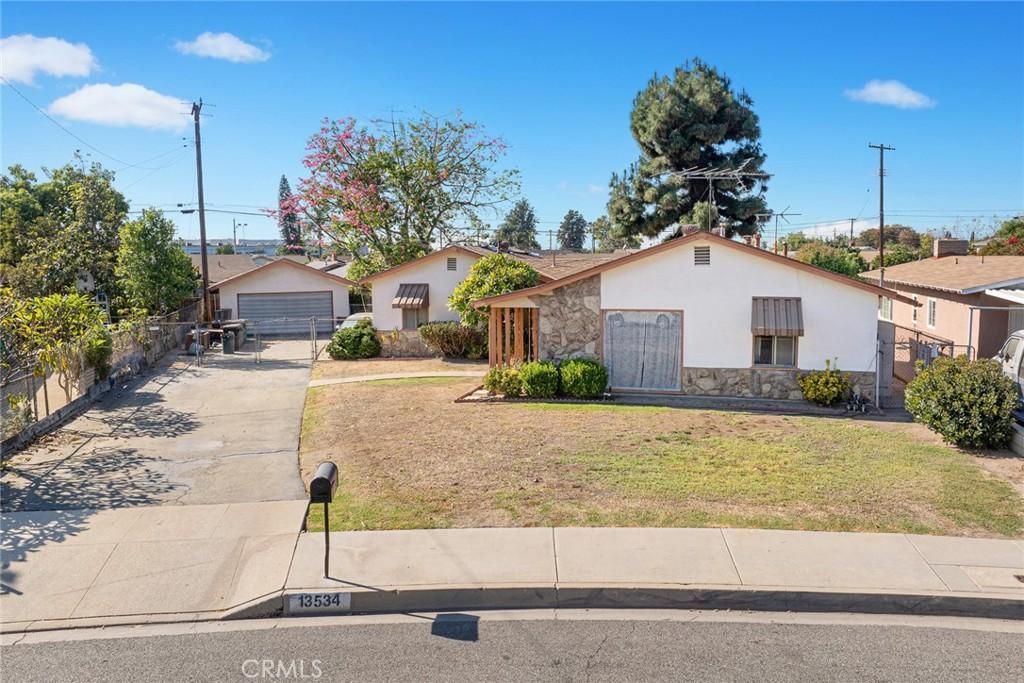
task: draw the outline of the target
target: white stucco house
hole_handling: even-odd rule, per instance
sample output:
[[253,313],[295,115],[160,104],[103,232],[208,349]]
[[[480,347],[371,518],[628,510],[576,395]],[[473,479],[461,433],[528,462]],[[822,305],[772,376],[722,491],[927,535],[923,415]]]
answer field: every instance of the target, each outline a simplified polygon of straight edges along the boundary
[[334,320],[349,316],[349,288],[357,285],[346,278],[287,259],[283,257],[211,285],[210,290],[215,298],[214,308],[223,311],[223,317],[244,319],[260,323],[261,334],[309,334],[309,318],[317,318],[317,332],[330,333],[334,328]]
[[876,381],[888,387],[888,379],[876,373],[879,365],[879,296],[893,297],[893,292],[708,232],[696,232],[518,292],[479,300],[473,305],[490,308],[490,363],[496,365],[531,358],[557,360],[581,356],[596,357],[607,365],[613,390],[793,399],[802,397],[795,379],[800,371],[823,369],[828,361],[851,373],[857,393],[871,400],[876,394]]

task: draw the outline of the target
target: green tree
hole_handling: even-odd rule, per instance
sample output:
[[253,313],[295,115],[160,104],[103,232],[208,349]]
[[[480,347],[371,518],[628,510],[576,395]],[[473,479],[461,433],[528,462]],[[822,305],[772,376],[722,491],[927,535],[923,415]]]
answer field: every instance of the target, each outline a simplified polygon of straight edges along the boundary
[[301,227],[299,218],[293,207],[291,188],[286,176],[282,175],[279,182],[278,219],[278,225],[282,240],[285,253],[303,253]]
[[790,251],[795,252],[801,249],[805,245],[813,243],[817,240],[808,237],[801,231],[795,231],[782,238]]
[[996,238],[1006,239],[1010,237],[1016,237],[1019,239],[1024,239],[1024,217],[1019,216],[1003,222],[995,234]]
[[587,227],[587,222],[580,212],[573,210],[569,210],[563,219],[558,230],[557,237],[560,249],[583,250]]
[[37,182],[35,176],[14,165],[0,183],[3,249],[0,253],[4,278],[22,297],[75,291],[81,283],[87,283],[114,300],[119,294],[119,286],[114,274],[119,230],[127,218],[128,202],[113,186],[114,174],[96,163],[87,169],[79,157],[76,164],[68,164],[52,171],[44,169],[49,177],[45,182]]
[[459,313],[462,325],[481,327],[486,324],[489,308],[475,309],[472,304],[479,299],[503,294],[537,285],[539,281],[539,274],[529,265],[503,254],[491,254],[478,259],[471,268],[466,278],[456,286],[449,300],[449,308]]
[[50,370],[55,373],[68,401],[72,400],[72,391],[79,383],[83,370],[90,366],[97,370],[97,376],[104,377],[109,370],[109,363],[112,352],[111,337],[104,324],[105,312],[88,297],[77,293],[48,295],[43,297],[21,298],[7,287],[0,291],[0,299],[4,300],[2,308],[8,313],[0,319],[0,337],[3,347],[14,357],[31,360],[33,369],[40,372]]
[[[912,261],[921,259],[920,247],[912,248],[900,242],[886,248],[884,255],[885,266],[889,267]],[[875,256],[872,260],[869,268],[873,270],[879,268],[881,264],[881,260],[879,256]]]
[[[879,245],[879,230],[876,228],[870,228],[864,230],[858,234],[856,240],[858,245],[878,249]],[[900,242],[900,235],[901,229],[905,226],[893,225],[886,225],[885,230],[885,241],[886,247]],[[920,239],[918,236],[918,243]]]
[[695,203],[692,208],[688,218],[689,223],[697,226],[702,230],[708,230],[718,226],[720,215],[717,207],[708,202],[704,201]]
[[620,249],[636,249],[640,247],[641,238],[635,235],[629,236],[624,235],[620,229],[616,228],[606,216],[601,216],[592,223],[590,227],[596,244],[596,250],[603,252],[613,252]]
[[[635,99],[631,117],[631,132],[640,149],[640,158],[621,175],[612,175],[608,214],[614,224],[622,227],[624,234],[653,237],[670,227],[686,222],[694,204],[709,197],[709,182],[701,178],[682,178],[671,173],[697,167],[731,168],[760,173],[766,158],[759,143],[760,129],[750,96],[744,91],[734,92],[729,78],[699,59],[676,69],[672,77],[655,75]],[[716,181],[714,185],[715,202],[730,234],[750,234],[757,230],[756,213],[765,213],[766,205],[761,195],[749,192],[750,182]]]
[[867,270],[867,266],[862,257],[854,252],[820,243],[814,243],[802,246],[795,256],[800,261],[851,277]]
[[150,314],[161,314],[180,307],[183,302],[193,296],[198,283],[197,274],[188,256],[174,238],[174,224],[156,209],[146,209],[139,219],[126,223],[121,229],[116,274],[121,282],[124,293],[123,308],[144,309]]
[[537,221],[532,207],[526,199],[520,199],[511,209],[495,233],[495,239],[499,242],[508,242],[510,246],[524,250],[541,249],[536,237]]
[[491,211],[511,198],[518,189],[517,172],[498,168],[507,146],[499,139],[486,135],[480,125],[457,117],[442,119],[424,114],[417,119],[376,122],[371,129],[360,125],[353,119],[325,120],[319,131],[309,139],[304,164],[311,174],[300,181],[297,191],[274,214],[295,213],[308,233],[322,234],[354,258],[349,276],[364,275],[404,263],[430,252],[435,244],[451,242],[455,223],[470,224],[484,211]]
[[234,245],[230,243],[225,243],[217,246],[214,252],[218,255],[231,255],[235,253]]

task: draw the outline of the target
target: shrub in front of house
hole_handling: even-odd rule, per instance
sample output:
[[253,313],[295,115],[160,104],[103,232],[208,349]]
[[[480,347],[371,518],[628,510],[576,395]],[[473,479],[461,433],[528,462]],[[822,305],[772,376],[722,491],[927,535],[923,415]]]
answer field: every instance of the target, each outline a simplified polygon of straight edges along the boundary
[[562,395],[573,398],[595,398],[603,395],[608,383],[608,372],[602,363],[590,359],[578,358],[563,361],[559,366],[559,377]]
[[446,358],[461,358],[478,359],[487,354],[487,338],[484,330],[450,321],[430,322],[420,326],[418,330],[421,339],[429,350]]
[[371,358],[379,356],[381,352],[381,343],[377,336],[376,331],[369,320],[363,320],[353,327],[339,329],[333,335],[331,341],[325,349],[332,359],[343,360]]
[[833,368],[831,362],[826,359],[825,370],[811,371],[798,376],[797,381],[806,400],[824,406],[834,406],[849,396],[852,389],[852,384],[849,373],[842,373],[837,366]]
[[486,374],[484,378],[484,387],[490,394],[502,394],[506,397],[514,398],[520,396],[522,392],[522,381],[518,367],[508,366],[498,366],[490,369]]
[[552,398],[557,395],[559,387],[559,371],[557,366],[549,361],[532,361],[523,364],[519,369],[519,376],[521,380],[523,393],[529,398]]
[[935,431],[947,442],[966,448],[1005,448],[1009,443],[1013,433],[1014,418],[1012,412],[1018,404],[1019,392],[1014,382],[1003,373],[998,363],[991,359],[970,360],[963,356],[955,358],[940,357],[927,367],[923,367],[905,389],[905,406],[915,420]]

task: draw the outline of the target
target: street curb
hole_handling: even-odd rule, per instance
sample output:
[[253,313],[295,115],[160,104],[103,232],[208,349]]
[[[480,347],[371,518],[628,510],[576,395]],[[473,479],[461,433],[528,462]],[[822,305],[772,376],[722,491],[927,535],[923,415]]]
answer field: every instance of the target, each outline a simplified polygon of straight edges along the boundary
[[[348,592],[351,601],[347,609],[325,610],[316,614],[355,614],[362,613],[471,611],[497,609],[581,608],[672,609],[881,614],[908,616],[940,616],[1024,620],[1024,598],[965,594],[862,592],[850,591],[704,587],[546,586],[509,587],[451,587],[399,589]],[[300,593],[347,593],[339,590],[311,589],[307,591],[288,590],[260,605],[253,605],[235,618],[277,615],[290,616],[287,607],[288,596]]]
[[317,589],[276,591],[227,610],[219,611],[46,620],[1,625],[0,634],[9,635],[21,633],[159,624],[211,622],[281,617],[310,616],[315,614],[292,615],[286,608],[289,595],[304,593],[349,593],[351,603],[348,609],[327,609],[316,612],[315,616],[417,612],[443,612],[540,609],[654,609],[867,614],[905,616],[965,617],[1024,621],[1024,599],[1018,597],[930,593],[922,594],[842,591],[677,586],[543,586],[460,586],[346,591]]

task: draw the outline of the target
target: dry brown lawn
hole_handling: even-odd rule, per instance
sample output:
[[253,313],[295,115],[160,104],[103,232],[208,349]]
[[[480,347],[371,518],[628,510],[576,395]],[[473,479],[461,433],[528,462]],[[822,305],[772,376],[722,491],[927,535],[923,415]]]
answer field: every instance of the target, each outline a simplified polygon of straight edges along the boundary
[[[802,417],[636,406],[508,403],[457,404],[452,401],[480,383],[472,379],[431,380],[333,385],[309,390],[301,448],[304,477],[323,459],[334,460],[341,469],[342,483],[331,513],[333,529],[564,525],[648,526],[713,526],[909,532],[991,536],[1020,536],[1024,522],[1024,502],[1006,479],[979,466],[973,456],[946,446],[920,425],[840,418]],[[1003,452],[985,459],[1004,469],[1020,467],[1021,460]],[[314,529],[323,523],[316,509],[309,520]]]
[[487,363],[483,361],[449,360],[441,358],[417,359],[375,359],[346,361],[340,360],[333,360],[324,355],[313,366],[311,375],[312,379],[336,378],[393,373],[432,371],[466,371],[479,369],[481,377],[487,372]]

